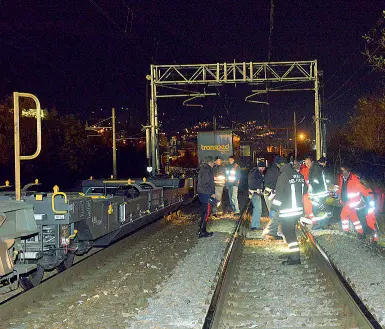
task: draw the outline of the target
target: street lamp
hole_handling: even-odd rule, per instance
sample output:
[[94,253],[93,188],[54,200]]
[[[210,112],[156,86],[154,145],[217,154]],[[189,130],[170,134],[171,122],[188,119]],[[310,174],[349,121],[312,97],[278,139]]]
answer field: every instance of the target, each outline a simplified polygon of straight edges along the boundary
[[299,136],[298,135],[300,141],[304,141],[306,136],[305,135],[304,133],[300,133]]

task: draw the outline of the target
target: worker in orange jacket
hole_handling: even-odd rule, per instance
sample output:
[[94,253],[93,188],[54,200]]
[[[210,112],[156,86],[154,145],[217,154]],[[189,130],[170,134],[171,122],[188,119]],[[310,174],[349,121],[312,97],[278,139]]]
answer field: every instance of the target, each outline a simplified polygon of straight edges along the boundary
[[[311,201],[307,192],[303,195],[303,200],[304,210],[305,216],[309,218],[310,219],[312,219],[314,216],[312,209],[312,205]],[[305,163],[302,164],[299,171],[304,177],[307,188],[309,187],[309,181],[310,167],[308,162],[306,165],[306,161],[305,159]],[[310,161],[311,163],[311,158]]]
[[357,211],[362,211],[366,208],[365,215],[365,219],[367,226],[373,230],[373,240],[375,241],[379,239],[376,230],[376,222],[374,210],[374,199],[372,190],[363,185],[359,177],[352,173],[349,166],[344,165],[340,168],[342,173],[339,178],[339,186],[340,200],[343,205],[341,213],[341,220],[342,228],[345,232],[349,232],[349,220],[351,221],[357,233],[364,237],[364,233],[362,225],[358,216]]

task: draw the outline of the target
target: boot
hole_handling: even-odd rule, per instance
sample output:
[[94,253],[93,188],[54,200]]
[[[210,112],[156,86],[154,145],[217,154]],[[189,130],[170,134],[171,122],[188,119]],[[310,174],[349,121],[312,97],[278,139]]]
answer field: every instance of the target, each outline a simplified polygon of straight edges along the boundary
[[207,232],[206,229],[206,224],[207,224],[205,220],[204,219],[201,223],[199,233],[199,238],[207,237],[211,237],[213,234],[213,232]]
[[372,235],[371,239],[372,243],[377,243],[379,239],[379,236],[376,230],[374,230],[372,234]]
[[281,263],[284,265],[299,265],[301,264],[301,260],[300,259],[296,260],[294,260],[290,258],[289,258]]

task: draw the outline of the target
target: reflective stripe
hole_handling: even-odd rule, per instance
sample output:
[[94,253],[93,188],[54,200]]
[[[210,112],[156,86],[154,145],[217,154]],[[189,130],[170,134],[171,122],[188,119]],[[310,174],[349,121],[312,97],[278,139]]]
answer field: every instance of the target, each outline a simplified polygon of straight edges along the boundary
[[349,199],[356,197],[360,195],[360,192],[356,192],[354,193],[348,193],[347,196]]
[[341,220],[342,225],[343,224],[346,224],[347,223],[348,225],[349,221],[350,220]]
[[291,190],[292,206],[293,211],[296,207],[297,209],[297,205],[295,191],[295,185],[293,184],[291,184]]
[[288,246],[289,248],[293,246],[298,246],[298,242],[292,242],[288,244]]
[[317,184],[319,184],[319,183],[318,179],[314,179],[313,182]]
[[361,203],[361,199],[360,201],[350,203],[349,206],[350,208],[354,208]]
[[300,248],[298,247],[294,248],[291,249],[290,247],[289,252],[299,252],[300,250]]
[[360,224],[360,221],[357,221],[353,222],[353,226],[354,225]]
[[274,199],[272,203],[275,205],[280,206],[281,206],[282,202],[276,199]]
[[295,212],[303,210],[303,207],[296,207],[298,208],[290,209],[286,209],[280,210],[280,213],[284,213]]
[[268,187],[265,187],[265,191],[270,192],[272,191],[272,189]]
[[323,191],[321,192],[313,193],[309,194],[313,197],[321,197],[328,196],[329,192],[327,191]]
[[327,190],[327,183],[330,183],[325,179],[325,175],[323,171],[322,173],[322,177],[324,185],[325,190]]
[[303,211],[298,212],[289,213],[281,214],[280,212],[279,217],[294,217],[301,216],[303,213]]
[[328,214],[326,213],[325,212],[323,216],[315,217],[312,219],[315,221],[317,221],[327,218]]

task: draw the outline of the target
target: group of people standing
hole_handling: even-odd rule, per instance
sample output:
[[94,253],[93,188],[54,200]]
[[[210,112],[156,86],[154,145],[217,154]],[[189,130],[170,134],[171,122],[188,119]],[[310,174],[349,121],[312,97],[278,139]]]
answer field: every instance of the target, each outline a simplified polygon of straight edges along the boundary
[[223,159],[218,155],[215,159],[208,155],[204,160],[199,169],[197,190],[200,202],[201,202],[201,217],[199,229],[199,238],[212,236],[212,232],[207,232],[206,227],[210,212],[216,217],[223,214],[223,201],[222,203],[224,189],[227,188],[231,213],[236,215],[240,213],[238,199],[238,191],[241,175],[241,170],[239,165],[235,161],[234,157],[230,156],[228,159],[228,165],[224,166],[222,163]]
[[[295,227],[298,221],[308,224],[312,224],[313,229],[321,228],[328,224],[330,212],[325,201],[332,193],[342,206],[341,215],[341,224],[343,231],[350,232],[350,222],[361,238],[370,233],[372,241],[378,241],[378,234],[376,223],[374,197],[373,191],[361,180],[358,174],[354,174],[349,166],[342,165],[338,188],[333,188],[333,178],[326,169],[326,158],[322,157],[316,162],[309,155],[302,164],[295,160],[289,163],[286,158],[276,156],[272,165],[267,168],[265,162],[259,160],[255,167],[248,173],[248,186],[249,196],[253,205],[253,211],[250,230],[262,230],[260,219],[262,211],[262,202],[265,201],[269,216],[269,222],[262,232],[264,238],[271,240],[284,238],[289,248],[287,259],[283,261],[284,265],[301,264],[299,247],[295,231]],[[213,235],[206,231],[206,225],[211,209],[214,216],[222,215],[223,211],[222,198],[224,189],[227,188],[229,197],[231,212],[239,215],[238,192],[241,171],[239,165],[235,163],[234,157],[230,157],[228,166],[223,166],[221,158],[207,157],[200,168],[198,179],[198,193],[201,204],[201,217],[199,233],[199,237],[205,237]]]
[[326,169],[327,162],[325,157],[321,157],[318,161],[314,161],[310,156],[305,159],[302,165],[296,160],[289,164],[285,158],[277,156],[264,175],[264,162],[258,162],[255,168],[250,171],[248,179],[249,187],[249,194],[254,207],[251,224],[251,230],[260,230],[261,203],[263,198],[266,203],[270,219],[262,234],[267,239],[280,239],[284,236],[289,248],[289,257],[282,264],[289,265],[300,264],[299,248],[295,232],[295,227],[298,221],[312,225],[312,229],[318,229],[328,225],[331,212],[325,200],[333,194],[342,207],[340,216],[342,231],[350,232],[349,220],[360,238],[365,238],[369,233],[373,242],[379,241],[375,213],[375,200],[373,192],[358,175],[353,173],[350,167],[346,165],[340,166],[339,184],[337,188],[332,184],[333,178]]
[[[269,212],[270,221],[262,233],[267,239],[280,239],[284,236],[289,248],[289,254],[284,256],[288,258],[281,263],[285,265],[291,265],[300,264],[300,253],[295,230],[295,226],[303,214],[303,197],[306,187],[304,178],[298,171],[294,169],[293,165],[287,162],[285,158],[277,156],[272,164],[267,170],[264,175],[265,163],[261,161],[257,163],[257,166],[249,172],[248,180],[249,188],[249,193],[253,206],[253,211],[251,225],[251,230],[257,230],[262,228],[260,223],[262,199],[263,197]],[[281,225],[282,231],[279,231],[278,225]]]

